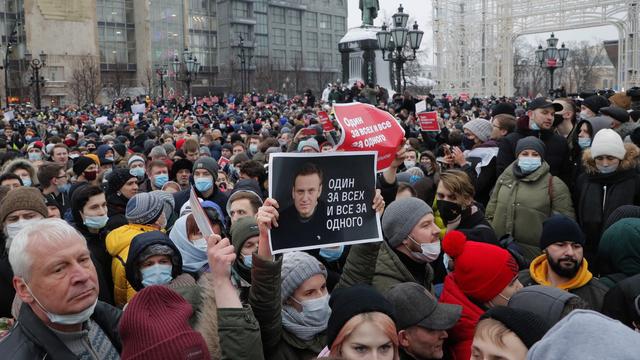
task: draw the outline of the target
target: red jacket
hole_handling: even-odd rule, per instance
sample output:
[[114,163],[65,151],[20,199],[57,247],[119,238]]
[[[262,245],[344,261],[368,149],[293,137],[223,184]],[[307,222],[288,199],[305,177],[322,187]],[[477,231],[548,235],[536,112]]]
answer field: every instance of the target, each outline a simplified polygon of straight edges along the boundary
[[446,346],[450,349],[454,359],[459,360],[463,359],[466,360],[471,358],[471,348],[475,329],[480,317],[485,311],[475,304],[464,294],[455,281],[455,273],[450,273],[445,277],[444,286],[439,301],[444,303],[461,305],[463,309],[461,317],[454,327],[448,331],[449,335]]

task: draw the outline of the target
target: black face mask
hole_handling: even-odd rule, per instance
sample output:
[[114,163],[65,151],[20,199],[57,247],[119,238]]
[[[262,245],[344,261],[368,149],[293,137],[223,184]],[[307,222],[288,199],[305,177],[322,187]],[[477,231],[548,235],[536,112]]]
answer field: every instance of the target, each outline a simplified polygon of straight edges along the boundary
[[445,224],[448,224],[453,222],[460,218],[462,214],[462,207],[458,204],[450,201],[442,200],[437,200],[437,204],[440,215]]
[[465,150],[470,150],[474,147],[475,143],[475,141],[467,138],[468,137],[464,137],[462,143],[463,146]]

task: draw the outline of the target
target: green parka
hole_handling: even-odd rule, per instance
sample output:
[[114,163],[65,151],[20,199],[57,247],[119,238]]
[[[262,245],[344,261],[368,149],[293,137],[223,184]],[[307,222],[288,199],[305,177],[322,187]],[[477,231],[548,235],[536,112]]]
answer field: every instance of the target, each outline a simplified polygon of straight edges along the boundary
[[574,210],[569,189],[561,179],[551,175],[549,165],[545,162],[535,171],[523,177],[519,177],[514,174],[514,167],[517,163],[517,159],[503,171],[497,181],[486,210],[486,217],[492,224],[498,238],[509,233],[520,247],[525,258],[529,263],[541,253],[539,245],[543,221],[554,213],[560,213],[575,219]]

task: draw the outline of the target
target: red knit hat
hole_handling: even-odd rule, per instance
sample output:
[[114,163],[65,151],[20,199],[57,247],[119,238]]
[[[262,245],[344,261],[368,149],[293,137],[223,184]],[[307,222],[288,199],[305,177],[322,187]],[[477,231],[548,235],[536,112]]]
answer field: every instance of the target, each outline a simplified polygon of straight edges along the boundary
[[176,141],[176,149],[179,150],[181,149],[184,144],[186,140],[187,139],[181,138]]
[[119,328],[122,344],[121,359],[185,359],[194,360],[210,358],[207,346],[201,334],[195,331],[189,326],[188,321],[193,312],[191,305],[181,296],[167,287],[157,285],[147,287],[137,293],[126,308],[119,324]]
[[518,273],[518,265],[509,252],[495,245],[467,240],[466,235],[458,231],[450,231],[445,236],[442,243],[444,252],[454,259],[454,270],[452,275],[459,288],[469,297],[480,302],[488,302],[498,295],[514,278]]

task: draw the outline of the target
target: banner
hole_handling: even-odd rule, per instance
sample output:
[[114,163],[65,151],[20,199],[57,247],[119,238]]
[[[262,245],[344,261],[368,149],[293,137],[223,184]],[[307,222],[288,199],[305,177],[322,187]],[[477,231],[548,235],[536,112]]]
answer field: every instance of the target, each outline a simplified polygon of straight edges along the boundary
[[415,104],[416,114],[418,114],[427,110],[427,105],[426,100],[423,100]]
[[[270,247],[273,254],[295,251],[369,242],[382,241],[382,235],[379,218],[372,207],[375,194],[376,170],[376,152],[358,152],[306,153],[272,153],[269,162],[269,188],[273,198],[277,200],[279,205],[278,227],[274,227],[269,233]],[[350,166],[339,166],[346,163]]]
[[329,132],[335,130],[335,129],[332,123],[328,114],[324,111],[319,111],[317,114],[319,121],[321,124],[323,128],[323,130]]
[[341,128],[341,137],[336,149],[338,151],[377,151],[377,171],[382,171],[389,167],[394,160],[398,147],[402,144],[404,136],[404,130],[393,116],[387,112],[368,104],[358,103],[351,103],[347,104],[334,104],[334,111],[336,119]]
[[14,110],[12,110],[4,112],[4,119],[7,121],[13,120],[15,117]]
[[146,109],[145,104],[133,104],[135,105],[131,105],[131,107],[132,113],[136,114],[141,113],[145,113]]
[[103,116],[95,119],[95,124],[98,125],[107,124],[108,122],[108,117],[104,116]]
[[438,116],[437,112],[433,111],[434,112],[426,112],[418,114],[418,119],[420,127],[422,131],[435,132],[440,132],[440,127],[438,121]]

